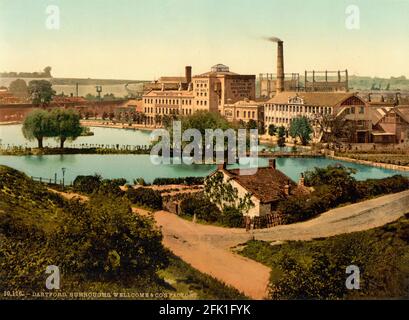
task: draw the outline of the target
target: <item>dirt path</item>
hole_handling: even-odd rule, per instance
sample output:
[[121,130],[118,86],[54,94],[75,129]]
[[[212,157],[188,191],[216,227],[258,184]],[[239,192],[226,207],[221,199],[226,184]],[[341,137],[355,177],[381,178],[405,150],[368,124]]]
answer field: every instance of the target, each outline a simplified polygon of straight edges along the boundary
[[[232,230],[210,226],[195,224],[180,218],[175,215],[165,211],[155,212],[155,218],[159,226],[161,226],[164,237],[164,245],[169,248],[172,252],[190,264],[195,268],[202,272],[210,275],[236,288],[250,297],[254,299],[261,299],[266,297],[267,284],[269,279],[270,269],[263,265],[254,261],[232,253],[229,249],[229,244],[235,244],[242,233],[242,230],[236,229]],[[214,241],[208,241],[207,234],[217,235],[226,239],[228,232],[232,232],[232,241],[226,246],[215,245]],[[249,239],[247,235],[245,241]]]
[[385,196],[359,203],[331,210],[310,221],[289,225],[279,226],[272,228],[247,232],[242,229],[228,229],[214,226],[197,224],[180,218],[173,214],[163,211],[155,213],[155,219],[162,228],[164,236],[164,244],[177,255],[197,269],[235,287],[254,299],[261,299],[266,296],[266,290],[268,283],[270,269],[260,264],[232,253],[231,248],[239,245],[253,238],[259,240],[269,241],[306,240],[365,230],[381,226],[396,220],[409,211],[409,191]]

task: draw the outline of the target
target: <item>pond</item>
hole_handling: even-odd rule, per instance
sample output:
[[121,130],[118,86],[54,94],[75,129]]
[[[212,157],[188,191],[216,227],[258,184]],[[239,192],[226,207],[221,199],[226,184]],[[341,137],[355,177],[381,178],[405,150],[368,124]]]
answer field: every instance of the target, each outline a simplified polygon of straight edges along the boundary
[[[123,145],[137,146],[150,144],[150,135],[151,131],[142,130],[97,127],[91,127],[90,130],[95,134],[91,136],[78,137],[74,142],[66,141],[65,146],[70,147],[79,147],[100,145],[111,146],[118,144]],[[0,125],[0,143],[3,147],[12,146],[37,147],[37,141],[29,141],[23,137],[21,124],[14,125]],[[261,150],[265,149],[274,152],[289,152],[293,151],[293,148],[288,146],[282,147],[263,144],[259,144],[259,149]],[[54,138],[44,139],[44,147],[58,147],[59,143]],[[298,151],[302,150],[302,147],[297,147]]]
[[[101,174],[105,178],[126,178],[130,184],[136,178],[143,177],[147,182],[151,182],[158,177],[169,177],[205,176],[213,171],[216,167],[215,165],[162,165],[156,165],[152,163],[149,155],[95,155],[78,154],[74,155],[57,155],[35,156],[0,156],[0,164],[6,165],[22,171],[31,176],[54,179],[55,172],[60,180],[62,176],[62,168],[66,168],[65,181],[71,183],[77,175],[91,175],[95,173]],[[341,164],[358,170],[355,176],[358,180],[365,180],[371,178],[382,178],[398,174],[409,175],[408,172],[397,171],[323,158],[277,158],[277,168],[282,171],[292,179],[297,182],[302,173],[315,167],[325,167],[329,165]],[[267,158],[259,158],[259,167],[265,166],[269,163]]]
[[[79,147],[84,144],[91,145],[101,145],[110,146],[118,144],[123,145],[130,145],[134,146],[143,145],[150,145],[150,131],[142,130],[97,127],[93,127],[89,129],[95,134],[91,136],[78,137],[75,141],[71,142],[68,141],[64,144],[68,147]],[[0,125],[0,144],[7,147],[7,145],[14,146],[18,146],[37,147],[37,141],[29,141],[25,139],[22,133],[22,125]],[[60,145],[55,139],[50,138],[48,139],[44,139],[44,147],[56,147]]]

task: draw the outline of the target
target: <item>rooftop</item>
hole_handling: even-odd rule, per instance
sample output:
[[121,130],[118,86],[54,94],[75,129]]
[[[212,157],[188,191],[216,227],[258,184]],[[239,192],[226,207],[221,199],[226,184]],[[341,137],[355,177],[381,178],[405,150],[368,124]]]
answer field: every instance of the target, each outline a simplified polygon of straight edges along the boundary
[[297,97],[303,100],[303,104],[307,105],[324,106],[335,106],[340,104],[347,99],[357,95],[354,93],[326,92],[280,92],[282,93],[277,93],[274,97],[267,101],[267,103],[280,104],[288,104],[289,100]]
[[290,195],[300,195],[309,193],[308,188],[298,185],[282,172],[270,166],[268,167],[264,167],[258,168],[257,172],[254,174],[253,170],[246,176],[246,170],[232,169],[233,170],[223,169],[227,175],[238,183],[254,196],[259,199],[261,203],[270,203],[287,198],[285,191],[285,186],[290,185]]

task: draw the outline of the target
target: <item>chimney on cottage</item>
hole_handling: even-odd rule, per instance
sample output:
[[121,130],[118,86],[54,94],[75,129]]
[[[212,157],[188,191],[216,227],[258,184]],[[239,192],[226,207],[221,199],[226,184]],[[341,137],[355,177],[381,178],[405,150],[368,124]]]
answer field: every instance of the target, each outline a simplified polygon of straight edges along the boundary
[[276,160],[274,157],[273,159],[269,159],[269,167],[275,169],[276,169]]
[[290,194],[290,181],[288,181],[286,185],[284,187],[284,194],[287,196],[291,195]]
[[299,180],[299,186],[300,186],[304,187],[305,185],[305,180],[303,172],[302,174],[301,172],[301,176]]

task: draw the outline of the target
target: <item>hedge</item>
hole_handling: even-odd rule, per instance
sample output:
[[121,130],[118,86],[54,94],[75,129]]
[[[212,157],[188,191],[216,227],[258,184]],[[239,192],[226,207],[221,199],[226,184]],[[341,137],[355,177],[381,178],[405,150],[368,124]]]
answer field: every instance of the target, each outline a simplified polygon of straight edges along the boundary
[[163,204],[162,197],[159,191],[154,190],[147,188],[138,188],[136,189],[132,188],[128,188],[127,192],[126,190],[126,195],[130,202],[134,204],[142,205],[147,206],[153,209],[157,210],[161,210]]
[[169,185],[174,184],[193,185],[200,185],[204,183],[204,178],[202,177],[182,177],[178,178],[158,178],[154,179],[153,184],[154,185]]

